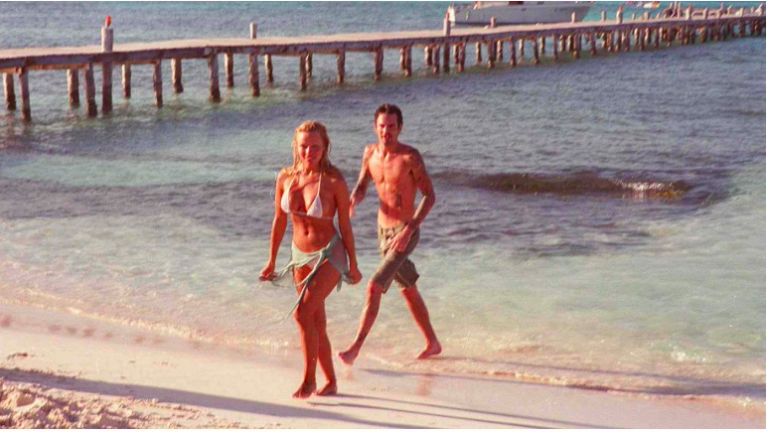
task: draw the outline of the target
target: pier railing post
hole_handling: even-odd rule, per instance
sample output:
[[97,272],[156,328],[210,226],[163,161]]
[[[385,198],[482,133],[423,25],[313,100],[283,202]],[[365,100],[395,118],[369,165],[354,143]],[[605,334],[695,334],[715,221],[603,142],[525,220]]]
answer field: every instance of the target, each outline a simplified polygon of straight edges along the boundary
[[183,78],[182,65],[182,59],[178,58],[173,58],[171,61],[172,85],[173,83],[174,92],[177,94],[183,93],[184,90],[182,78]]
[[[113,66],[111,61],[106,61],[102,63],[102,112],[105,114],[111,113],[113,105],[112,100],[112,75]],[[102,29],[102,52],[107,53],[113,52],[113,29],[109,27],[111,19],[108,19],[106,25]]]
[[97,117],[98,111],[95,99],[95,87],[93,69],[93,63],[87,63],[83,69],[86,101],[86,115],[89,117]]
[[219,81],[219,74],[218,57],[216,52],[212,52],[208,57],[207,60],[209,72],[210,86],[209,85],[210,100],[214,102],[220,102],[221,98],[220,94]]
[[162,108],[163,104],[162,71],[162,60],[158,60],[153,63],[153,77],[155,100],[155,104],[157,108]]
[[[251,93],[253,97],[260,97],[260,90],[258,56],[258,51],[249,54],[249,81],[251,89]],[[250,23],[250,39],[257,39],[257,23]]]
[[31,116],[30,93],[28,79],[28,70],[26,67],[22,67],[19,74],[19,79],[21,98],[22,120],[26,122],[31,122]]
[[122,69],[123,94],[125,99],[131,99],[131,65],[128,63],[125,64],[123,64]]
[[74,108],[79,107],[80,103],[79,92],[79,74],[77,69],[68,69],[67,72],[68,83],[68,87],[69,105]]
[[3,73],[4,83],[4,91],[6,103],[6,109],[10,111],[16,110],[16,100],[13,73]]

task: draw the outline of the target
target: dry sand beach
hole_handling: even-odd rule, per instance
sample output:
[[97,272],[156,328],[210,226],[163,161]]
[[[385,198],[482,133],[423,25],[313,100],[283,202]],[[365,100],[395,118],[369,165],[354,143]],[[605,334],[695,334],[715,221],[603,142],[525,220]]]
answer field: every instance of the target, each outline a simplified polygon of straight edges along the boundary
[[256,358],[232,351],[225,354],[214,346],[193,345],[161,335],[49,310],[3,304],[0,333],[0,378],[2,382],[0,425],[4,428],[56,427],[61,428],[568,428],[764,428],[764,411],[716,406],[689,398],[651,398],[589,390],[582,390],[493,378],[408,374],[367,368],[362,360],[354,370],[341,370],[340,396],[313,399],[301,403],[290,398],[301,367],[282,358]]

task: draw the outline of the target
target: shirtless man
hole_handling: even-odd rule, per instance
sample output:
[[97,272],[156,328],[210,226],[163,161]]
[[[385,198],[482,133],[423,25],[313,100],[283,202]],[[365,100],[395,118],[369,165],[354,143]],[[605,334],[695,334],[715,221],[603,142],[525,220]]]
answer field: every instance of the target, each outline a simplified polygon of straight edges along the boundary
[[[379,310],[382,294],[386,293],[392,282],[396,282],[413,317],[426,339],[426,347],[416,358],[423,359],[439,354],[442,349],[430,322],[428,311],[416,287],[416,281],[419,276],[414,265],[408,258],[416,246],[419,238],[419,227],[435,203],[435,194],[422,157],[416,149],[397,141],[403,125],[401,110],[394,105],[384,104],[378,108],[375,114],[375,129],[379,143],[369,145],[365,148],[361,170],[357,184],[351,195],[349,213],[354,217],[354,208],[364,200],[369,183],[373,180],[380,199],[378,218],[379,247],[383,260],[368,284],[366,304],[362,315],[359,329],[355,340],[347,350],[339,353],[340,359],[347,365],[353,364],[376,319]],[[417,189],[424,196],[416,210],[415,203]]]

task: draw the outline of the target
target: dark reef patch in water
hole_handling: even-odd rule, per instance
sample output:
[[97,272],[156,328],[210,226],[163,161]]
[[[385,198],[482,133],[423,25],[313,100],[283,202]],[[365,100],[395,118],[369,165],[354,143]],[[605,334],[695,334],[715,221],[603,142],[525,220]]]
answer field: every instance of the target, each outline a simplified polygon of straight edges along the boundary
[[503,173],[483,175],[475,175],[466,173],[442,172],[434,175],[435,179],[446,181],[459,186],[510,193],[523,194],[587,195],[605,195],[618,196],[622,198],[639,200],[650,199],[671,200],[675,201],[684,198],[687,193],[692,190],[693,186],[683,181],[663,181],[639,177],[605,178],[593,172],[582,172],[566,174]]

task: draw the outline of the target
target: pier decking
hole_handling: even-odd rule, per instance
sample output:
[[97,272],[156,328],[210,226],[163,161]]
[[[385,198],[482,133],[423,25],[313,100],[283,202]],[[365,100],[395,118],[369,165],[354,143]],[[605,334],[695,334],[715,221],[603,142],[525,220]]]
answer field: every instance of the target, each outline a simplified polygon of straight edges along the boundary
[[[620,11],[615,20],[607,21],[604,11],[600,21],[513,26],[461,29],[451,28],[446,22],[443,30],[387,33],[366,33],[274,38],[258,38],[256,25],[251,23],[250,38],[235,38],[176,40],[145,43],[113,44],[113,28],[102,27],[102,46],[50,48],[25,48],[0,50],[0,70],[4,75],[6,109],[17,110],[14,76],[18,77],[23,121],[31,121],[31,100],[28,81],[30,71],[67,70],[70,106],[77,107],[80,103],[80,71],[82,71],[87,116],[96,118],[98,111],[95,96],[94,70],[98,65],[102,72],[102,113],[107,114],[112,110],[112,71],[115,66],[122,66],[123,97],[131,98],[131,67],[137,65],[152,65],[155,103],[158,108],[163,106],[162,61],[171,60],[173,92],[183,93],[182,60],[205,60],[208,65],[210,84],[210,101],[220,101],[219,54],[223,54],[226,83],[228,87],[234,86],[233,65],[235,55],[247,56],[249,67],[248,81],[253,97],[260,96],[259,56],[263,58],[266,81],[272,84],[274,74],[272,56],[298,56],[300,88],[305,91],[312,73],[312,55],[335,55],[337,60],[337,82],[344,83],[346,52],[374,52],[374,80],[382,77],[384,50],[398,50],[402,74],[406,77],[412,76],[412,48],[424,47],[424,66],[435,74],[451,72],[451,62],[459,74],[465,70],[467,44],[476,44],[476,63],[492,68],[502,60],[506,43],[509,51],[509,67],[516,67],[524,56],[526,42],[532,51],[532,62],[537,65],[545,51],[547,38],[552,38],[552,59],[557,60],[566,53],[580,59],[585,41],[592,57],[602,52],[641,51],[663,45],[705,43],[735,37],[762,35],[765,23],[764,8],[754,9],[687,10],[684,18],[652,18],[646,13],[641,17],[624,21]],[[483,46],[486,58],[483,62]]]

